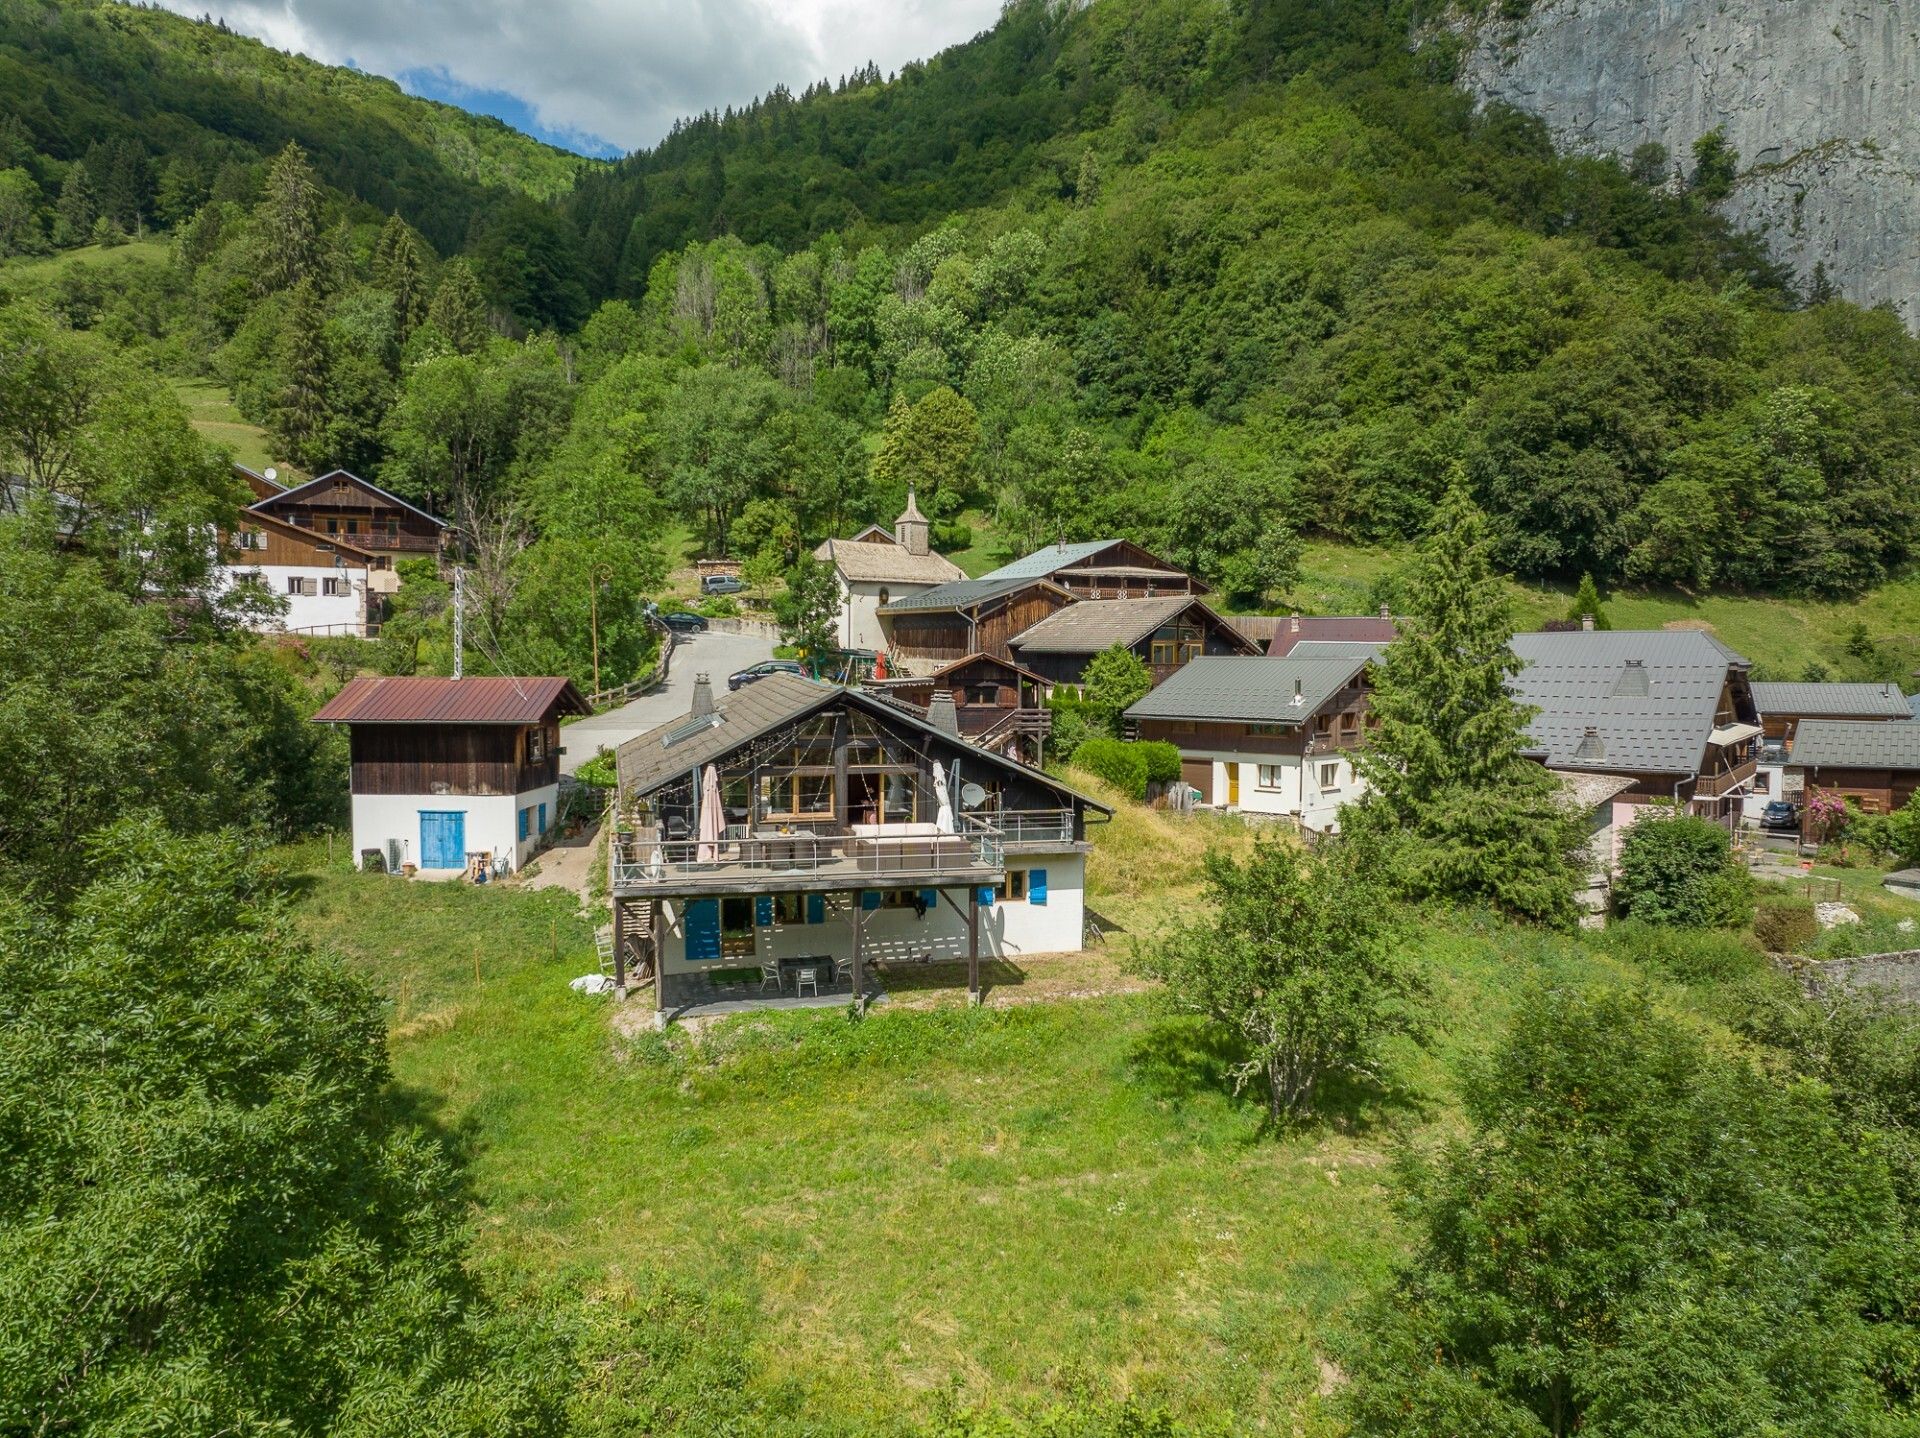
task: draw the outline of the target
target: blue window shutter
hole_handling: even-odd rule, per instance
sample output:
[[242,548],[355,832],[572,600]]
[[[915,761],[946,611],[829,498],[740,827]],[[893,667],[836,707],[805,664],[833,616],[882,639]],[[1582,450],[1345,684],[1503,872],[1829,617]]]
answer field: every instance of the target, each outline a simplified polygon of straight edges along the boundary
[[687,902],[684,922],[687,956],[690,961],[719,960],[721,951],[718,899],[700,899]]
[[518,837],[520,841],[525,841],[529,836],[531,810],[522,808],[518,812]]
[[1048,902],[1047,871],[1043,869],[1033,869],[1029,871],[1028,884],[1028,903],[1045,906]]
[[548,824],[548,805],[543,802],[538,805],[538,833],[543,835],[547,832]]
[[994,901],[994,889],[989,886],[981,886],[975,890],[975,902],[977,906],[990,907]]
[[921,902],[927,910],[931,911],[937,908],[939,901],[938,890],[931,888],[921,890]]
[[863,911],[876,911],[881,907],[882,895],[879,891],[868,890],[861,893],[861,907]]
[[816,893],[811,893],[806,896],[806,922],[811,925],[825,923],[825,895]]
[[764,928],[774,926],[774,900],[769,896],[757,896],[755,902],[755,920],[756,926]]

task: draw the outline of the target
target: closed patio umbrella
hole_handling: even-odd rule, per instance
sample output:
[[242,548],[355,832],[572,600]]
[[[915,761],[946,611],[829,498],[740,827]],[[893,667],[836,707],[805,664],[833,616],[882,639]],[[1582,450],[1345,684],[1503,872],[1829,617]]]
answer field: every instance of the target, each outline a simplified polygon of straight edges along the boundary
[[704,770],[699,807],[696,856],[698,862],[713,862],[718,859],[720,842],[723,836],[725,824],[717,766],[710,764]]
[[949,779],[943,767],[935,763],[933,767],[933,781],[937,803],[936,826],[942,832],[954,834],[957,830],[952,804]]

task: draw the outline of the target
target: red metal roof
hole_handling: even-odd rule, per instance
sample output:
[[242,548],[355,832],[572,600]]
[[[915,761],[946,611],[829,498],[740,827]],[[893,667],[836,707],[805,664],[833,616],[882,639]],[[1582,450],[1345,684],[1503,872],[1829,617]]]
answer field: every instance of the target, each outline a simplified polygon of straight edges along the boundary
[[554,711],[588,714],[592,711],[570,680],[562,677],[373,677],[351,679],[314,717],[314,723],[393,723],[494,724],[513,725],[537,723]]
[[1308,640],[1377,643],[1391,643],[1397,636],[1396,622],[1389,617],[1373,616],[1305,616],[1291,617],[1282,621],[1266,652],[1272,657],[1286,657],[1297,643]]

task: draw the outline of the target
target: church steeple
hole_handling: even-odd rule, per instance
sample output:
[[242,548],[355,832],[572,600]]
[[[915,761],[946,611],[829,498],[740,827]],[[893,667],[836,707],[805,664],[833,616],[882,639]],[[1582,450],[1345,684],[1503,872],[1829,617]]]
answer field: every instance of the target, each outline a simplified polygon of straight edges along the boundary
[[930,551],[930,523],[918,508],[913,487],[910,486],[905,508],[895,523],[895,536],[900,545],[909,553],[918,556],[926,556]]

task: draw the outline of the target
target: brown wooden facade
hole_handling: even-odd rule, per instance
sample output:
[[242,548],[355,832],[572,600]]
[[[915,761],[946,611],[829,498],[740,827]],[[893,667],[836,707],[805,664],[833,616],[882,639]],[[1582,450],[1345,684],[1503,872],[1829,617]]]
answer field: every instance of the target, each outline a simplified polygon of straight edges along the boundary
[[900,658],[952,662],[980,654],[1011,661],[1010,640],[1073,601],[1073,595],[1042,579],[1028,586],[963,609],[907,609],[882,615],[891,641],[891,652]]
[[522,794],[558,782],[560,730],[556,716],[536,725],[360,724],[350,725],[351,790],[360,795],[406,795],[493,796]]
[[1091,556],[1083,557],[1049,572],[1048,578],[1083,599],[1152,598],[1184,593],[1202,595],[1210,592],[1209,587],[1177,567],[1130,541],[1120,540]]
[[971,737],[1003,724],[1011,712],[1021,709],[1042,710],[1044,685],[1041,677],[1005,660],[982,654],[974,655],[925,678],[890,683],[883,686],[885,695],[924,708],[932,699],[936,690],[945,690],[951,695],[961,734]]
[[[1803,769],[1803,795],[1810,799],[1814,793],[1833,794],[1852,802],[1865,814],[1887,814],[1903,807],[1920,791],[1920,770],[1875,768],[1842,768],[1822,766],[1816,769]],[[1812,841],[1810,805],[1802,809],[1803,838]]]
[[338,471],[255,504],[251,512],[267,514],[326,539],[349,543],[366,550],[388,554],[437,554],[447,530],[439,522],[353,475]]
[[266,514],[249,511],[244,513],[225,543],[226,562],[235,566],[260,565],[307,567],[335,565],[337,560],[344,560],[346,569],[385,570],[392,564],[389,555],[372,553],[342,540],[332,540]]
[[[1196,603],[1173,621],[1163,625],[1131,646],[1131,651],[1148,667],[1155,687],[1196,656],[1258,655],[1260,646],[1204,606]],[[1047,680],[1048,685],[1079,685],[1094,654],[1085,652],[1047,652],[1014,643],[1010,648],[1011,659]]]

